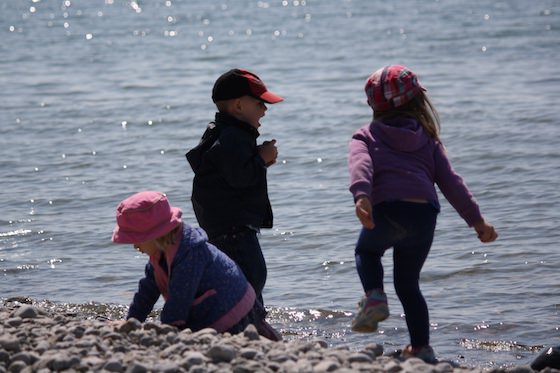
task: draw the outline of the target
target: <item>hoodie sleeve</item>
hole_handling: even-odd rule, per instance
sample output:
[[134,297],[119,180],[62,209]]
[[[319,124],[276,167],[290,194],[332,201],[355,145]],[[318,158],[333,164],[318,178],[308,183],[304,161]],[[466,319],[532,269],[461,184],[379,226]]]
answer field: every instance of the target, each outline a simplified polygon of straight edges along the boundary
[[435,181],[441,191],[445,197],[453,207],[469,226],[473,226],[474,223],[483,220],[479,207],[473,196],[464,182],[462,178],[453,168],[447,156],[445,148],[441,142],[438,142],[435,152]]
[[348,164],[350,176],[350,185],[349,189],[355,200],[361,196],[366,196],[370,199],[372,189],[373,173],[374,175],[373,162],[369,150],[369,145],[373,139],[367,135],[367,126],[354,133],[349,145],[349,153]]
[[139,281],[139,286],[138,290],[135,294],[132,302],[129,308],[127,319],[134,318],[142,322],[144,322],[147,317],[152,310],[160,295],[160,292],[156,284],[153,273],[153,268],[149,262],[145,268],[145,277]]

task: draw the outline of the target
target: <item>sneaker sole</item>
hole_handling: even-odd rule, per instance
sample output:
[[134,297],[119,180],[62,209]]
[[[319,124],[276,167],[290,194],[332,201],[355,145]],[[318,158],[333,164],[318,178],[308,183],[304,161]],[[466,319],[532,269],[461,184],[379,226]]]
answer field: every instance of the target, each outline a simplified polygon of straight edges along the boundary
[[386,320],[389,316],[389,311],[388,307],[383,307],[385,308],[371,308],[370,310],[366,310],[363,317],[369,320],[373,320],[377,322],[380,322]]
[[378,322],[383,321],[387,319],[389,315],[388,309],[380,311],[381,310],[370,310],[371,312],[366,311],[364,315],[361,319],[365,319],[365,322],[356,322],[356,319],[353,320],[351,329],[355,332],[368,333],[375,332],[378,328]]
[[376,331],[377,331],[378,325],[375,321],[375,325],[371,324],[352,324],[351,330],[355,332],[362,333],[372,333]]

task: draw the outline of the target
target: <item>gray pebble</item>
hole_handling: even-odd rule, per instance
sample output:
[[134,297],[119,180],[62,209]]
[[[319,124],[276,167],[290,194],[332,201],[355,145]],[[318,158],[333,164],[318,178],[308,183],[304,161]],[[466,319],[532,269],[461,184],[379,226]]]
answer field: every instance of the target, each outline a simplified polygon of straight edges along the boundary
[[400,365],[396,360],[392,359],[389,360],[381,364],[383,371],[384,371],[388,373],[395,373],[401,371],[402,369]]
[[77,356],[69,356],[64,353],[60,353],[55,355],[53,359],[48,363],[48,367],[53,370],[58,371],[67,370],[80,363],[80,358]]
[[20,317],[14,317],[6,320],[5,323],[6,324],[12,327],[17,327],[21,325],[22,323],[22,318]]
[[363,352],[372,352],[374,357],[382,356],[384,351],[383,345],[374,343],[372,343],[367,345],[366,345],[364,349],[365,351]]
[[19,317],[23,319],[30,318],[35,318],[38,316],[38,312],[36,308],[32,306],[28,305],[24,305],[19,308],[19,309],[15,311],[14,315],[15,317]]
[[313,371],[314,372],[322,373],[323,372],[332,372],[340,368],[340,364],[331,360],[320,361],[317,365],[314,366]]
[[317,339],[312,342],[318,345],[323,348],[327,348],[328,347],[328,343],[326,341],[319,339]]
[[286,352],[282,351],[273,350],[267,354],[267,359],[274,362],[281,363],[282,363],[291,359],[290,358]]
[[14,361],[14,362],[10,364],[8,368],[8,372],[13,373],[20,373],[21,371],[27,367],[27,365],[22,361]]
[[143,326],[142,325],[139,320],[138,320],[134,318],[129,318],[126,322],[119,326],[118,331],[122,333],[128,333],[139,329]]
[[20,344],[18,339],[12,336],[8,335],[2,335],[4,336],[0,336],[0,348],[1,348],[8,351],[19,351],[20,349]]
[[403,372],[408,373],[436,373],[436,369],[433,365],[427,364],[422,360],[416,357],[412,357],[404,361],[401,365]]
[[103,367],[103,369],[108,371],[111,372],[122,372],[124,369],[123,365],[118,361],[116,360],[109,360]]
[[243,333],[244,336],[248,339],[252,341],[261,339],[256,328],[253,324],[249,324],[245,329]]
[[10,362],[10,354],[6,351],[2,349],[0,349],[0,363],[6,364],[9,360]]
[[219,344],[211,347],[207,352],[207,356],[215,362],[229,362],[235,358],[236,354],[234,347],[229,345],[223,344]]
[[188,351],[183,354],[184,362],[185,367],[188,369],[194,366],[198,366],[204,364],[207,360],[207,358],[201,353],[197,351]]
[[209,370],[202,366],[192,366],[188,371],[188,373],[208,373],[209,371]]
[[305,359],[301,359],[297,361],[295,367],[295,372],[302,373],[314,372],[313,371],[313,366],[311,362]]
[[256,358],[260,353],[257,349],[251,348],[242,348],[239,353],[240,356],[246,359],[247,359],[251,360]]
[[150,370],[144,365],[139,363],[134,363],[130,365],[129,365],[127,369],[126,368],[126,373],[146,373]]
[[436,371],[439,373],[451,373],[454,371],[454,367],[448,362],[441,362],[436,365]]
[[193,333],[193,337],[195,337],[205,335],[210,335],[215,336],[217,335],[217,331],[215,329],[211,328],[205,328]]
[[369,356],[363,353],[353,353],[348,357],[348,361],[351,363],[355,362],[364,363],[369,363],[373,362],[373,359]]
[[36,361],[39,359],[38,356],[32,353],[28,352],[21,352],[14,354],[11,358],[10,363],[12,363],[16,361],[21,361],[25,363],[25,365],[31,365]]
[[180,370],[179,366],[177,364],[170,362],[163,362],[155,364],[151,370],[154,372],[168,373],[172,373],[179,372]]

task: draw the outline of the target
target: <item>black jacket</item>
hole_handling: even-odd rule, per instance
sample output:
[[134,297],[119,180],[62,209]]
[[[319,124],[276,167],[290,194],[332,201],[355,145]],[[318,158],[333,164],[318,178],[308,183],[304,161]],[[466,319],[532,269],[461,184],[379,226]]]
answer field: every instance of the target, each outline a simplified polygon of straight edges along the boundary
[[267,189],[267,169],[263,160],[258,153],[256,140],[259,135],[258,131],[249,124],[223,113],[216,113],[215,121],[209,125],[200,142],[196,147],[187,152],[186,156],[195,174],[191,199],[196,217],[200,226],[206,231],[210,239],[217,236],[233,232],[244,227],[263,228],[271,228],[273,221],[272,211]]

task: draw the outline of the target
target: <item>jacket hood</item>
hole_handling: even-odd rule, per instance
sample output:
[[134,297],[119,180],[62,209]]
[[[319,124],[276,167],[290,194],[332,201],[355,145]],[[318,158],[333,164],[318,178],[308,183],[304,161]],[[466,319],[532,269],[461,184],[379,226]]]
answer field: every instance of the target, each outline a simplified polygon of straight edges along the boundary
[[423,147],[429,140],[429,136],[424,132],[423,128],[415,119],[407,118],[396,118],[379,121],[373,121],[370,126],[371,131],[375,138],[381,141],[391,148],[399,151],[410,152],[415,151]]

